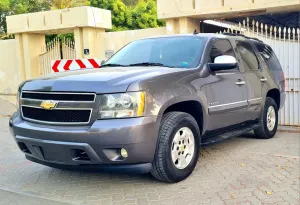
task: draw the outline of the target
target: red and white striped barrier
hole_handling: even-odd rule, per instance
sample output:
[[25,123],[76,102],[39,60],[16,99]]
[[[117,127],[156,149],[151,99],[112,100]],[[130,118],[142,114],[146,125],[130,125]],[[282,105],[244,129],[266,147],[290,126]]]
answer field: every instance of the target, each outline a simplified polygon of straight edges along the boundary
[[61,72],[72,70],[75,70],[89,68],[99,68],[101,64],[100,63],[100,59],[74,59],[72,60],[64,59],[62,60],[55,60],[51,61],[51,71],[52,73]]

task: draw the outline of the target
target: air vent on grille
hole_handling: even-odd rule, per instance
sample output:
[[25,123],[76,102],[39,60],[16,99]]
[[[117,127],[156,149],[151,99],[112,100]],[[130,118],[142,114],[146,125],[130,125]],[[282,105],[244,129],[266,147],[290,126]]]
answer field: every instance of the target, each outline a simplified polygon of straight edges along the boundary
[[58,110],[60,109],[54,110],[45,110],[43,109],[30,107],[22,106],[22,111],[23,117],[29,119],[29,120],[33,120],[51,123],[71,123],[69,124],[76,123],[88,123],[90,119],[91,110],[75,110],[77,109],[71,110]]
[[47,100],[66,101],[78,101],[91,102],[95,100],[95,94],[83,94],[59,93],[47,93],[27,92],[22,92],[22,98],[30,99],[43,100]]

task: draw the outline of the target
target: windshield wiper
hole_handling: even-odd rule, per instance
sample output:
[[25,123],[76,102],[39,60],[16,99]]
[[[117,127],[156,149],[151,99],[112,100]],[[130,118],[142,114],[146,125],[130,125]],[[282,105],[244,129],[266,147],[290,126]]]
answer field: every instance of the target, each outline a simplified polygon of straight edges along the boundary
[[126,65],[118,64],[105,64],[100,66],[101,68],[106,67],[126,67]]
[[130,66],[157,66],[168,67],[172,68],[172,66],[168,66],[161,63],[156,63],[146,62],[142,62],[144,63],[139,63],[127,65]]

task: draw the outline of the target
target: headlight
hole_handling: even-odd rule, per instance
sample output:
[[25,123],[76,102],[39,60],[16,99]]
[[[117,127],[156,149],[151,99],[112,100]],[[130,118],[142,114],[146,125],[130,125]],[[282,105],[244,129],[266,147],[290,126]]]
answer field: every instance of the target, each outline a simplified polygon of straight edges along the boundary
[[102,95],[101,98],[99,110],[99,119],[120,118],[139,117],[143,116],[144,112],[145,104],[145,92],[130,92],[128,93],[114,94],[110,94]]

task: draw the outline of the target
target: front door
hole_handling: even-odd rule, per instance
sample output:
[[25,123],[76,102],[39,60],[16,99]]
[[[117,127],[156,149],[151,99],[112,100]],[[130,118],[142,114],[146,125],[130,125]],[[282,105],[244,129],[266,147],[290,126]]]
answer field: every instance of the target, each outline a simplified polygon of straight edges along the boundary
[[248,102],[249,106],[247,111],[247,115],[245,115],[247,121],[252,120],[259,118],[260,113],[261,109],[262,99],[262,83],[268,79],[263,75],[262,68],[260,64],[253,48],[251,44],[246,41],[237,41],[236,43],[236,47],[240,56],[241,61],[240,66],[242,66],[245,71],[244,75],[245,77],[247,88],[247,94]]
[[[248,105],[247,99],[247,95],[246,82],[244,76],[241,72],[239,66],[233,69],[224,71],[219,71],[212,75],[206,78],[206,88],[207,96],[209,107],[208,106],[209,118],[209,130],[213,130],[226,127],[244,122],[245,118],[244,116]],[[236,57],[235,53],[231,44],[229,40],[225,39],[217,39],[213,44],[211,49],[209,58],[208,63],[213,62],[216,57],[223,55],[228,55]]]

